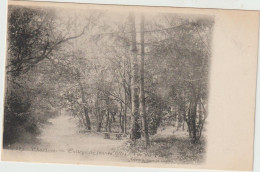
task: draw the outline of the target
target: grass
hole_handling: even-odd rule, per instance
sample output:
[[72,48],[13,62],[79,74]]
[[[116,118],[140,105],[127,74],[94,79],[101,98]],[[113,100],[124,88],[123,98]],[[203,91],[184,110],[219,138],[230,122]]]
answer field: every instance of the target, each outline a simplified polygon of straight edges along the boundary
[[126,142],[121,148],[121,151],[124,151],[127,156],[128,161],[135,162],[149,163],[150,162],[160,162],[180,164],[199,164],[204,161],[205,151],[205,140],[203,137],[198,143],[194,144],[191,141],[188,137],[177,137],[174,135],[169,136],[159,136],[151,138],[151,144],[149,148],[145,148],[145,144],[143,140],[138,140],[135,145],[130,142]]
[[[129,141],[129,137],[123,137],[121,141],[114,139],[104,139],[103,133],[91,132],[81,133],[73,122],[69,117],[60,117],[52,121],[53,125],[50,123],[43,127],[40,139],[37,138],[30,135],[23,135],[22,140],[15,144],[9,145],[6,147],[7,149],[22,150],[29,150],[33,147],[52,149],[65,149],[65,151],[69,148],[87,153],[83,155],[78,154],[84,158],[94,158],[93,154],[88,152],[96,152],[95,156],[105,160],[106,159],[125,162],[157,163],[178,164],[199,164],[203,162],[205,157],[205,139],[203,136],[198,143],[194,144],[192,143],[187,131],[175,131],[173,134],[173,128],[171,127],[163,130],[159,130],[157,134],[150,137],[151,143],[150,147],[146,149],[145,146],[144,140],[137,140],[135,144]],[[56,142],[58,138],[60,142]],[[67,153],[68,157],[71,155]]]

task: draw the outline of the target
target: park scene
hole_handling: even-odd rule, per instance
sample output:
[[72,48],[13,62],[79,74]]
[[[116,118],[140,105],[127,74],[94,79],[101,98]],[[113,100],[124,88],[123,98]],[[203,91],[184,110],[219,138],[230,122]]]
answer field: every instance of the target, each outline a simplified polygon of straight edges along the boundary
[[128,10],[125,6],[113,9],[89,8],[22,6],[8,5],[7,41],[5,79],[3,149],[13,151],[39,152],[60,154],[64,157],[77,159],[81,161],[116,162],[183,164],[200,164],[204,162],[207,148],[207,127],[210,61],[211,55],[212,34],[214,27],[214,20],[212,16],[171,13],[155,11]]

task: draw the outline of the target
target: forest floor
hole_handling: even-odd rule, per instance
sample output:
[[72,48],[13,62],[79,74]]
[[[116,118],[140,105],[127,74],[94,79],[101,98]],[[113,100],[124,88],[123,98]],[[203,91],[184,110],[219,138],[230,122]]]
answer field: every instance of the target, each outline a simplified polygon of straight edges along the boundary
[[203,162],[205,157],[205,138],[201,138],[201,139],[197,144],[193,144],[189,138],[187,131],[177,131],[173,132],[173,127],[168,127],[166,130],[160,131],[155,135],[150,137],[150,142],[151,144],[149,148],[145,149],[144,145],[145,145],[143,140],[138,140],[135,146],[134,146],[127,142],[126,145],[122,146],[121,149],[127,152],[131,155],[131,162],[141,162],[146,163],[155,162],[160,163],[183,164],[199,164]]
[[[123,140],[109,139],[104,139],[103,133],[88,132],[84,133],[80,132],[77,126],[77,120],[69,115],[62,115],[49,120],[49,123],[44,126],[41,133],[36,140],[32,140],[26,143],[13,144],[8,147],[9,150],[17,150],[14,156],[30,156],[35,153],[44,153],[54,159],[58,156],[61,163],[73,158],[73,162],[98,161],[126,162],[147,163],[167,163],[182,164],[186,163],[191,164],[197,164],[203,161],[203,157],[205,153],[205,142],[203,138],[202,141],[195,145],[191,143],[186,132],[184,131],[180,131],[173,133],[173,127],[162,130],[159,130],[158,134],[151,137],[151,146],[147,149],[144,148],[144,144],[142,140],[137,141],[135,146],[131,145],[128,139],[123,137]],[[41,154],[36,155],[41,157]],[[63,162],[60,158],[62,156]]]

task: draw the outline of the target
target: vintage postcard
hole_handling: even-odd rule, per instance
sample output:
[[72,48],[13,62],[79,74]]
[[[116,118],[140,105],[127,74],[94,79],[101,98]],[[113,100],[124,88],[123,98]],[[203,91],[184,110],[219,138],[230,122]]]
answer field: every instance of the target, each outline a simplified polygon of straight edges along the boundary
[[252,170],[253,164],[254,126],[259,16],[257,11],[156,7],[103,5],[44,2],[8,1],[7,38],[3,122],[2,161],[10,161],[122,166],[164,168],[212,169],[233,170]]

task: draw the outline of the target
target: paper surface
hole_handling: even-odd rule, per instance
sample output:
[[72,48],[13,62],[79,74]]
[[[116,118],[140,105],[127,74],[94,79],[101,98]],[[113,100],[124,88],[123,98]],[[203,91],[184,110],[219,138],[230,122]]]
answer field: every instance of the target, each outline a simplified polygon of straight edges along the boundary
[[10,1],[9,5],[19,5],[27,7],[36,6],[57,8],[61,7],[68,11],[71,9],[93,9],[104,10],[121,13],[126,11],[143,12],[146,14],[163,13],[172,13],[182,15],[206,15],[214,18],[213,32],[211,46],[211,53],[209,69],[209,87],[207,129],[206,133],[207,143],[205,157],[205,161],[197,164],[177,164],[154,162],[146,163],[124,162],[103,161],[97,157],[92,160],[85,160],[78,156],[78,153],[56,153],[51,151],[37,150],[30,151],[24,150],[12,150],[2,149],[2,160],[7,161],[39,162],[50,163],[87,164],[96,165],[109,165],[147,167],[162,168],[166,167],[177,168],[208,169],[241,170],[252,170],[253,164],[254,122],[256,85],[257,58],[258,40],[259,14],[257,11],[225,10],[215,10],[180,8],[125,6],[97,5],[58,3],[43,3],[15,1]]

